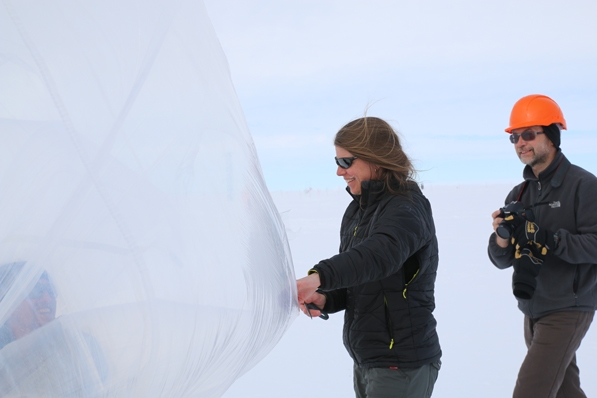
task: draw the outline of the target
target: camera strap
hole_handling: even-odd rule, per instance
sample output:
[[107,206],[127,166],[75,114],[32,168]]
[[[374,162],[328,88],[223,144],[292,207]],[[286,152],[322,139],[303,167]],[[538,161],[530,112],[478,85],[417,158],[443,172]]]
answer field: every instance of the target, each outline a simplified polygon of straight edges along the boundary
[[528,183],[528,180],[525,180],[521,189],[518,195],[517,200],[519,202],[520,202],[524,191]]

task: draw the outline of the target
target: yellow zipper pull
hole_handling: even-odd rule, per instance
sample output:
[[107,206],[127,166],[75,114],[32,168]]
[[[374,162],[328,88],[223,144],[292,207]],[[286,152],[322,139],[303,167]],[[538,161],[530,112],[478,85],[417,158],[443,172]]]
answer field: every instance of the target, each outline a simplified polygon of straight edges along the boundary
[[418,274],[420,270],[421,269],[418,269],[413,276],[410,281],[408,281],[405,285],[405,287],[403,291],[403,295],[404,299],[407,299],[407,292],[408,286],[415,278]]
[[357,231],[358,227],[358,224],[356,227],[355,225],[354,232],[353,236],[356,236]]

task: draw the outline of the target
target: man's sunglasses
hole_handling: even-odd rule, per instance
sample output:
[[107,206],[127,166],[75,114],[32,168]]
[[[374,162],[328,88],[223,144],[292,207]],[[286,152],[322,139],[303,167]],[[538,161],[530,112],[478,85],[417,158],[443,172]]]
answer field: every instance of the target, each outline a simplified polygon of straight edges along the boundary
[[56,298],[56,294],[52,287],[49,285],[43,284],[39,284],[34,287],[34,288],[30,293],[28,296],[29,299],[37,300],[43,297],[45,293],[49,293],[48,294],[51,299],[55,299]]
[[543,134],[543,132],[525,131],[524,133],[518,134],[512,133],[509,138],[510,138],[510,142],[515,145],[519,140],[521,138],[525,141],[533,141],[536,137],[536,135],[541,134]]
[[358,158],[355,156],[353,157],[340,157],[342,158],[335,157],[336,164],[340,167],[344,169],[347,169],[352,166],[353,162]]

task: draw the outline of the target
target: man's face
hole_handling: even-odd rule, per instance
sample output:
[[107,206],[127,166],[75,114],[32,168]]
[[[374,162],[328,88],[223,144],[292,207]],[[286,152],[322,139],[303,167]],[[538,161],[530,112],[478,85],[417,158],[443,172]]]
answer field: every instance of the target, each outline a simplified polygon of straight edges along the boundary
[[517,154],[522,163],[530,166],[534,171],[537,170],[541,171],[549,165],[555,156],[556,150],[553,144],[543,132],[543,128],[540,126],[531,126],[512,130],[512,134],[521,134],[525,132],[532,132],[537,133],[534,140],[525,141],[522,136],[518,138],[518,142],[514,145]]
[[24,329],[34,330],[42,326],[55,319],[56,309],[56,297],[51,283],[46,279],[41,278],[31,292],[21,303],[16,309],[11,318],[12,325],[18,325]]

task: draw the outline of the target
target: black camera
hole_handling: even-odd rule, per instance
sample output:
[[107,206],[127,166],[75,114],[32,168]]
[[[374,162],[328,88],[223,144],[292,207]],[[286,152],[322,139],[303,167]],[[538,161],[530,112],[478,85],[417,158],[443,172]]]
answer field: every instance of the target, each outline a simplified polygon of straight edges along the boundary
[[[517,216],[529,221],[533,222],[535,218],[533,212],[531,208],[526,208],[521,202],[513,201],[500,209],[500,214],[497,216],[504,219],[509,216]],[[497,235],[504,239],[509,239],[513,233],[516,226],[504,220],[498,226],[496,230]]]

